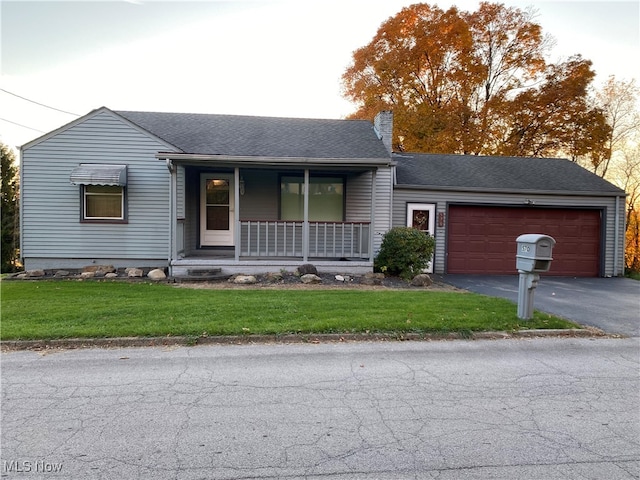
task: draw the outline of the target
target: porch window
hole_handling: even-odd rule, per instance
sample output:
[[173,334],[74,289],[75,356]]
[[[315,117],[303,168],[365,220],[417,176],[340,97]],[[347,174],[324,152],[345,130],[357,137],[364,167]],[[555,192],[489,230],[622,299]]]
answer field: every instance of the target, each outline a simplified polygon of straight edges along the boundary
[[83,208],[82,217],[83,220],[124,220],[124,187],[120,186],[90,185],[82,185]]
[[[314,177],[309,179],[309,221],[318,221],[340,222],[344,220],[344,177]],[[282,176],[281,181],[280,220],[299,221],[304,219],[304,178],[300,176]]]

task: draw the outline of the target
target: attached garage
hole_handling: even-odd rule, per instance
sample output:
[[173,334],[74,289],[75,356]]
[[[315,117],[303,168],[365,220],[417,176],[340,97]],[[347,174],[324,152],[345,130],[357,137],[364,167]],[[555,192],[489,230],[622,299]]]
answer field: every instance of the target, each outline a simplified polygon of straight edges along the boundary
[[515,273],[516,237],[526,233],[542,233],[552,236],[557,242],[553,252],[554,259],[549,275],[598,277],[600,272],[601,221],[602,211],[598,209],[576,209],[450,205],[448,215],[447,251],[446,268],[447,272],[453,274],[511,274]]
[[546,275],[591,277],[623,275],[624,251],[625,192],[569,160],[560,159],[411,154],[394,154],[396,177],[393,202],[393,226],[408,226],[409,216],[417,204],[426,213],[431,205],[432,233],[437,241],[432,270],[436,273],[497,275],[515,274],[516,237],[527,232],[551,235],[556,241],[551,269]]

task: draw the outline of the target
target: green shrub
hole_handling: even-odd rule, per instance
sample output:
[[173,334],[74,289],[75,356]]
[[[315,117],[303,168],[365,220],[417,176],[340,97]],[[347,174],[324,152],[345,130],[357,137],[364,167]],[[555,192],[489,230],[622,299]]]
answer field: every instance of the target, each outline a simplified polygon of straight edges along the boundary
[[433,237],[419,230],[408,227],[394,227],[384,235],[380,250],[375,260],[374,266],[377,271],[392,275],[397,275],[404,279],[409,280],[424,270],[434,254],[435,242]]

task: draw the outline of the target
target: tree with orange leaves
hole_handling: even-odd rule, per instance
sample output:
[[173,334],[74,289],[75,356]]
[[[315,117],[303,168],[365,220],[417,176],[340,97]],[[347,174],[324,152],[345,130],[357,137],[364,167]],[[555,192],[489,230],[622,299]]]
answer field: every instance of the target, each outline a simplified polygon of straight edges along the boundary
[[640,112],[639,108],[640,89],[634,81],[618,80],[612,75],[596,92],[592,100],[595,105],[603,111],[610,130],[605,149],[599,156],[584,155],[578,159],[582,165],[610,181],[627,192],[626,203],[626,237],[625,264],[628,271],[640,274]]
[[351,118],[372,119],[379,110],[394,110],[394,149],[420,152],[549,156],[565,152],[577,155],[603,155],[608,129],[602,112],[587,103],[588,87],[594,76],[590,62],[577,56],[562,64],[548,66],[545,57],[551,41],[544,36],[531,11],[483,2],[475,13],[463,12],[454,7],[446,10],[427,4],[416,4],[405,8],[382,24],[371,42],[353,53],[353,62],[343,75],[344,94],[359,107]]

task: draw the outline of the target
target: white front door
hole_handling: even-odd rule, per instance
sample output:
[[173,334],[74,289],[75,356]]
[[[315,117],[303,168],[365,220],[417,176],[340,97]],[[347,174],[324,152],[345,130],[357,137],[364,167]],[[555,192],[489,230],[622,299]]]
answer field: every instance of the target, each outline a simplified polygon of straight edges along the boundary
[[[409,203],[407,206],[407,226],[410,227],[415,228],[434,237],[435,229],[435,222],[436,204],[425,204]],[[433,273],[433,264],[430,260],[425,271],[427,273]]]
[[200,207],[200,240],[201,246],[234,246],[234,225],[235,221],[234,212],[234,177],[233,173],[225,174],[215,174],[207,173],[201,175],[201,181],[200,190],[201,194]]

